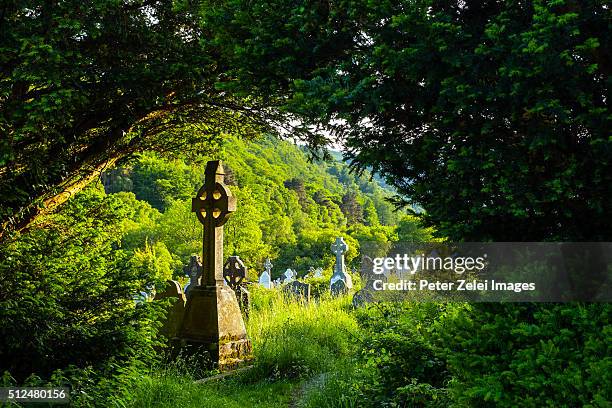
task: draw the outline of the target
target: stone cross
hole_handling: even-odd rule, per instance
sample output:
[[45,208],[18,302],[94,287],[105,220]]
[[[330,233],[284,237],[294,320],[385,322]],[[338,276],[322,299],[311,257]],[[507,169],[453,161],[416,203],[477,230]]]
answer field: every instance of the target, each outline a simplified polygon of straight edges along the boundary
[[224,265],[224,269],[223,276],[226,282],[232,289],[236,291],[246,277],[247,271],[246,267],[242,261],[238,256],[230,256]]
[[342,237],[337,237],[335,242],[332,244],[331,248],[332,252],[336,255],[336,259],[335,272],[333,273],[345,273],[344,254],[348,251],[348,246]]
[[192,212],[195,212],[198,219],[204,226],[203,249],[203,274],[201,284],[205,286],[214,285],[222,285],[223,281],[223,226],[227,221],[236,208],[236,199],[223,183],[224,173],[223,167],[220,161],[208,161],[205,172],[205,182],[196,195],[192,200]]
[[223,250],[223,226],[236,208],[236,200],[229,189],[223,184],[224,170],[221,161],[209,161],[206,166],[204,184],[192,200],[192,210],[203,225],[203,244],[202,273],[199,285],[191,288],[185,307],[185,311],[179,333],[180,345],[194,346],[191,350],[206,350],[214,367],[221,370],[230,369],[249,357],[252,347],[247,335],[236,293],[224,283]]
[[250,295],[248,291],[244,286],[243,282],[247,275],[247,268],[238,256],[230,256],[224,265],[224,270],[223,275],[226,283],[235,293],[240,307],[247,316],[250,302]]
[[346,271],[344,260],[344,253],[346,253],[348,249],[348,246],[342,237],[337,237],[335,242],[331,246],[331,250],[336,256],[336,262],[333,275],[330,280],[330,290],[336,281],[340,280],[344,280],[344,286],[348,289],[352,289],[352,280],[350,276]]
[[183,269],[184,273],[189,277],[189,284],[186,286],[185,291],[186,294],[193,288],[200,285],[200,281],[202,274],[202,264],[199,256],[193,254],[190,259],[189,265]]
[[261,285],[271,290],[272,286],[271,273],[271,269],[273,266],[269,258],[266,258],[266,260],[264,263],[264,270],[260,276],[259,279],[260,286]]
[[273,265],[268,257],[265,261],[264,263],[264,267],[265,271],[269,274],[271,273],[271,269],[273,266]]
[[284,283],[288,283],[294,280],[295,280],[296,274],[297,273],[289,268],[285,271],[284,276],[285,276]]

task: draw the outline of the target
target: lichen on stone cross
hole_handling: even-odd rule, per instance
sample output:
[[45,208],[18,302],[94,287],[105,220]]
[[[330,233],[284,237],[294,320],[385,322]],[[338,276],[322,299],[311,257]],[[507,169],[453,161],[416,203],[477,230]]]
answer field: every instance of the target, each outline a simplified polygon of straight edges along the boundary
[[223,182],[224,176],[224,171],[221,161],[209,161],[206,167],[204,184],[192,200],[192,212],[196,212],[197,219],[203,224],[204,231],[203,240],[203,272],[202,285],[222,285],[223,279],[223,226],[227,221],[236,208],[236,198],[232,196],[231,191]]

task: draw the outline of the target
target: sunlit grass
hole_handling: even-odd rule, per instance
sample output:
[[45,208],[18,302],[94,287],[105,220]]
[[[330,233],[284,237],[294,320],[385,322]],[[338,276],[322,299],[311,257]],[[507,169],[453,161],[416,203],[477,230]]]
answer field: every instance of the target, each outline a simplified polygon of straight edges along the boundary
[[350,297],[324,297],[318,300],[305,303],[287,297],[277,291],[271,291],[256,287],[254,295],[253,310],[248,321],[248,330],[253,343],[256,375],[291,378],[302,377],[325,371],[336,361],[351,353],[354,342],[352,338],[359,335],[356,321],[350,312]]
[[132,392],[132,407],[241,407],[280,407],[287,406],[301,395],[302,381],[308,382],[316,374],[331,370],[336,363],[354,352],[354,337],[358,336],[358,325],[351,312],[350,297],[333,298],[329,296],[306,303],[283,295],[281,291],[252,287],[252,308],[247,323],[248,332],[253,344],[254,358],[254,368],[239,375],[201,384],[195,382],[202,374],[185,361],[181,360],[159,366],[139,379]]

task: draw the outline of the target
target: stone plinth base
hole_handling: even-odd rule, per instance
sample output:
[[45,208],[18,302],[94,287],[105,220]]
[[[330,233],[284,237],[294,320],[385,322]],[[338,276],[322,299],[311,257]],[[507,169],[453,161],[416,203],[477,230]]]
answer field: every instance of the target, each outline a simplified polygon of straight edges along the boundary
[[232,369],[244,361],[250,359],[251,349],[251,343],[247,336],[244,322],[234,291],[220,284],[215,286],[195,287],[189,293],[179,336],[181,343],[199,347],[206,350],[210,353],[212,363],[216,365],[221,369]]

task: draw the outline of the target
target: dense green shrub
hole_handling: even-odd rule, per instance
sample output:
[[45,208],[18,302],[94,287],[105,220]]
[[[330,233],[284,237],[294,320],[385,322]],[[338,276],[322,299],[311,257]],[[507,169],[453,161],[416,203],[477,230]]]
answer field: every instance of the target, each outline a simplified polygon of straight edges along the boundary
[[156,276],[159,270],[147,267],[146,263],[133,262],[132,255],[120,248],[120,239],[139,206],[132,196],[124,194],[107,196],[98,189],[92,188],[76,196],[63,210],[0,248],[0,370],[16,384],[64,383],[73,387],[74,395],[84,405],[107,398],[120,399],[127,379],[155,358],[157,323],[163,304],[148,302],[137,305],[134,300],[135,295],[163,276]]
[[612,308],[611,304],[478,304],[439,321],[433,331],[438,345],[448,363],[448,367],[453,377],[450,388],[454,399],[460,406],[481,407],[494,405],[498,407],[571,407],[582,406],[601,407],[608,406],[612,400],[612,327],[610,323]]
[[305,403],[307,407],[381,406],[386,407],[518,407],[607,407],[612,399],[612,345],[611,306],[607,304],[436,304],[432,303],[400,304],[376,304],[356,311],[361,331],[360,356],[343,366],[338,366],[306,394]]
[[446,407],[450,403],[445,385],[450,377],[444,359],[430,341],[427,330],[433,322],[445,313],[446,309],[458,307],[423,303],[415,304],[386,303],[372,305],[356,310],[355,314],[360,326],[358,352],[355,356],[343,360],[334,366],[334,370],[315,380],[307,389],[303,405],[308,408],[325,407]]
[[447,406],[449,402],[446,389],[446,382],[450,379],[445,360],[432,342],[429,328],[444,314],[461,306],[429,303],[404,304],[398,303],[375,304],[357,311],[361,327],[364,331],[361,355],[364,364],[374,372],[375,381],[359,384],[366,397],[364,402],[374,406],[395,406],[438,407]]

